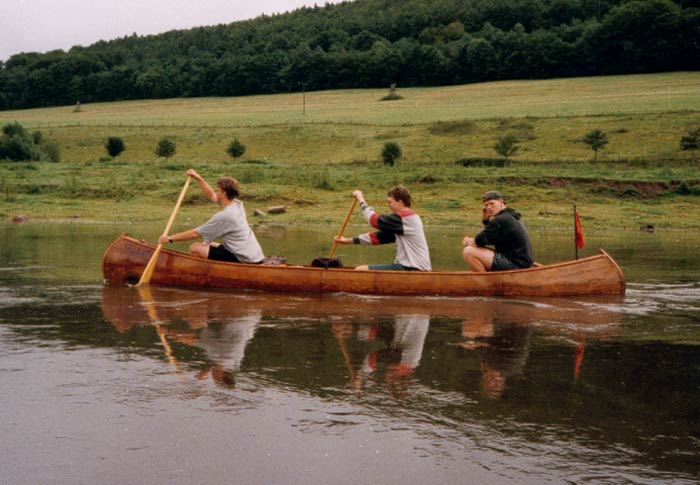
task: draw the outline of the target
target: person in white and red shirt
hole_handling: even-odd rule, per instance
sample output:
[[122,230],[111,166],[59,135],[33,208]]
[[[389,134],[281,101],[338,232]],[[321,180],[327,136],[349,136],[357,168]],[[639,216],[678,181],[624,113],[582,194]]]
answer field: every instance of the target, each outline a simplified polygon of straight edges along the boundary
[[385,215],[379,215],[367,204],[361,191],[356,189],[352,195],[359,202],[364,216],[370,225],[378,230],[351,238],[343,237],[336,237],[335,241],[339,244],[361,244],[376,245],[396,242],[396,257],[393,263],[387,264],[362,265],[354,268],[358,270],[408,270],[427,271],[431,270],[430,256],[428,247],[420,217],[411,209],[412,199],[408,189],[402,185],[398,185],[389,191],[387,195],[387,205],[392,213]]

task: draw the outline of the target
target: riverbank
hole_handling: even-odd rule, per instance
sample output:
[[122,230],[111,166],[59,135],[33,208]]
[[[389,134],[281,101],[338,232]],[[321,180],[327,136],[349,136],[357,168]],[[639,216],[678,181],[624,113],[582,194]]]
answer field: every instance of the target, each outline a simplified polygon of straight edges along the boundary
[[[572,226],[573,204],[576,203],[585,229],[602,231],[617,230],[700,230],[700,211],[694,197],[670,196],[660,201],[645,201],[599,197],[592,201],[572,194],[572,200],[543,199],[540,192],[530,197],[521,189],[508,192],[515,195],[509,205],[522,213],[527,226],[531,229],[569,230]],[[10,202],[4,201],[0,213],[0,220],[22,223],[47,222],[120,224],[149,223],[165,226],[177,198],[177,193],[167,200],[156,201],[146,197],[112,201],[68,200],[16,197]],[[323,201],[279,199],[245,201],[249,220],[253,225],[322,226],[340,226],[352,201],[349,190],[326,195]],[[480,204],[479,197],[484,187],[472,187],[465,190],[465,201],[450,197],[438,197],[423,190],[413,190],[416,202],[414,207],[428,227],[479,227]],[[180,207],[174,227],[200,224],[217,210],[216,206],[197,200],[198,189],[193,187],[184,206]],[[367,194],[371,204],[380,212],[387,210],[381,193]],[[360,210],[356,210],[350,221],[350,226],[365,226]],[[284,213],[266,213],[270,207],[279,207],[280,202],[286,202]]]

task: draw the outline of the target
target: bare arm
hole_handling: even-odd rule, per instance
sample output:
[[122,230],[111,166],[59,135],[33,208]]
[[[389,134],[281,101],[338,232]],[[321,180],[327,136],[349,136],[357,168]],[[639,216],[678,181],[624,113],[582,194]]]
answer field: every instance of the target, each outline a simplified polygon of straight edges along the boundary
[[216,203],[218,202],[218,198],[216,193],[206,181],[193,169],[188,169],[187,174],[196,180],[203,194],[206,198],[212,202]]
[[185,241],[193,239],[199,238],[200,236],[199,232],[195,229],[191,229],[186,231],[181,232],[170,235],[162,235],[158,241],[162,244],[167,244],[172,238],[172,242],[179,241]]
[[338,244],[353,244],[353,238],[343,237],[344,236],[339,237],[337,235],[334,239],[334,241]]

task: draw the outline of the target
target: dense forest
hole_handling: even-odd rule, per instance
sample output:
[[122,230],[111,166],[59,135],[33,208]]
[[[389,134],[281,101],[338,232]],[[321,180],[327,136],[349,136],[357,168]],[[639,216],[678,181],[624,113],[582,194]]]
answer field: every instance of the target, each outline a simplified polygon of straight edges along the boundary
[[151,36],[130,36],[63,51],[16,54],[0,65],[0,110],[119,100],[180,97],[227,96],[325,89],[386,87],[395,82],[399,87],[447,85],[508,79],[530,79],[700,69],[700,4],[699,0],[407,0],[358,0],[320,7],[301,8],[292,12],[228,24],[177,31]]

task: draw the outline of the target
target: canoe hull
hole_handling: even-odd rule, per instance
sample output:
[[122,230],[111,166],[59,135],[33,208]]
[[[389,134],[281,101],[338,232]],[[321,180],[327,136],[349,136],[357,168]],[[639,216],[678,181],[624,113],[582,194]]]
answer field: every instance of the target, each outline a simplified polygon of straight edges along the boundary
[[[289,265],[275,266],[227,263],[207,260],[162,248],[150,283],[158,285],[211,288],[248,289],[281,292],[303,292],[318,293],[341,292],[378,295],[473,296],[537,296],[620,295],[625,293],[625,281],[621,269],[604,250],[599,255],[568,262],[521,270],[486,273],[476,273],[464,271],[407,272],[403,271],[357,271],[348,268],[328,269]],[[108,247],[103,257],[102,268],[106,282],[119,285],[136,284],[155,250],[154,246],[123,234]]]

